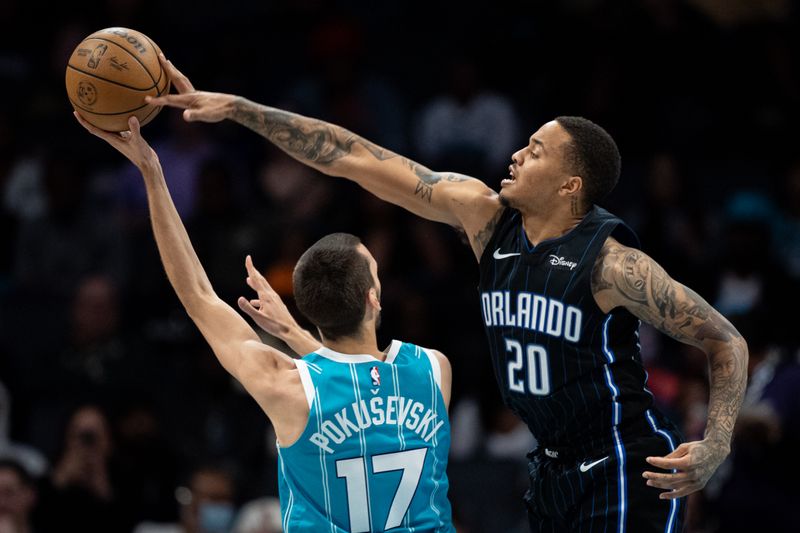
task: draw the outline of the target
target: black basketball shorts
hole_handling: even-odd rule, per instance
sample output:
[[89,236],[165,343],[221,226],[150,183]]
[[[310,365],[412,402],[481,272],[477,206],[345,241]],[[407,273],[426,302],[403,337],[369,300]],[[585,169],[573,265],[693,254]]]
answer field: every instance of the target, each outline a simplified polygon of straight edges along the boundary
[[687,498],[668,500],[658,498],[664,490],[646,485],[642,472],[655,469],[645,461],[647,456],[664,456],[678,446],[680,437],[676,430],[658,429],[648,433],[627,437],[599,452],[593,452],[591,457],[553,457],[559,453],[540,448],[529,455],[530,488],[525,496],[531,531],[536,533],[569,532],[644,533],[648,532],[673,533],[682,531]]

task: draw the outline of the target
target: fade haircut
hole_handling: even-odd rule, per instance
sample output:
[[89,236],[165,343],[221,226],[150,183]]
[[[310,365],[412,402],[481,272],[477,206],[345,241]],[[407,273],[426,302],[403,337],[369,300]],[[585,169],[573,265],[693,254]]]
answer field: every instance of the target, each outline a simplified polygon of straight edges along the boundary
[[621,158],[616,143],[607,131],[595,123],[583,117],[565,116],[560,116],[555,119],[570,136],[572,140],[565,147],[564,159],[569,172],[583,179],[584,198],[589,206],[602,201],[618,182],[621,168]]
[[293,278],[294,295],[298,308],[319,330],[326,339],[334,340],[357,333],[366,314],[366,301],[368,290],[374,286],[374,282],[367,257],[358,250],[361,240],[351,234],[335,233],[323,237],[303,253],[294,269]]

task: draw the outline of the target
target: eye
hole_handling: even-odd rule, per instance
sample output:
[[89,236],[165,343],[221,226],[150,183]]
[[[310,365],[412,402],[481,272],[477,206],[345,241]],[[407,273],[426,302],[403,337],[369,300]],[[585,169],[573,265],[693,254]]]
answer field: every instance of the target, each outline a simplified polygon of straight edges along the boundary
[[533,150],[531,150],[531,156],[534,158],[538,159],[539,157],[537,153]]

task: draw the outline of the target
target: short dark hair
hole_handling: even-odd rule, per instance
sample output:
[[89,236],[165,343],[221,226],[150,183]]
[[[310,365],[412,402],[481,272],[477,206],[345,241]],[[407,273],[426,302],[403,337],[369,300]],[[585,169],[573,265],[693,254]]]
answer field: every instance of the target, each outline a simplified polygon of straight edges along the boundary
[[347,233],[335,233],[323,237],[303,253],[294,269],[293,278],[294,295],[298,308],[320,331],[325,338],[333,340],[354,334],[358,331],[366,313],[366,297],[368,290],[374,286],[368,260],[357,248],[361,242],[359,238]]
[[18,478],[21,484],[29,488],[34,486],[34,479],[30,472],[19,462],[11,458],[6,457],[4,458],[0,458],[0,470],[10,470],[14,472]]
[[583,117],[567,116],[560,116],[555,119],[571,137],[571,142],[565,148],[565,160],[569,167],[569,171],[583,178],[584,197],[589,205],[599,202],[614,188],[619,179],[621,167],[621,157],[616,143],[607,131],[595,123]]

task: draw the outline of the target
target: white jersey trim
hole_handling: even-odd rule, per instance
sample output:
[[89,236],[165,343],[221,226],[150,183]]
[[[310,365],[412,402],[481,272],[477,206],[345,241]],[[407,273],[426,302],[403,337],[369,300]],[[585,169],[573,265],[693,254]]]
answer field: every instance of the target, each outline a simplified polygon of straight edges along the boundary
[[441,370],[440,365],[438,359],[434,353],[430,350],[426,348],[423,348],[424,353],[427,355],[431,365],[434,379],[440,390],[441,390]]
[[309,409],[312,407],[315,394],[313,382],[306,362],[300,359],[293,360],[299,373],[306,398],[308,403]]
[[[327,359],[341,363],[348,363],[381,362],[377,357],[367,354],[347,354],[334,351],[322,345],[315,353]],[[401,344],[399,341],[393,340],[391,344],[385,360],[383,362],[391,364],[399,351]]]
[[392,340],[389,349],[388,349],[386,358],[384,362],[388,364],[393,364],[403,343],[397,340]]

